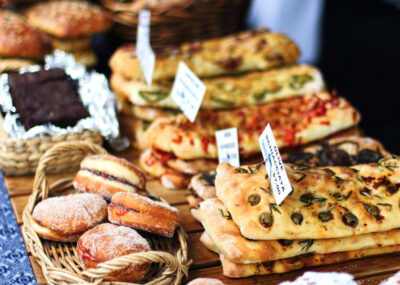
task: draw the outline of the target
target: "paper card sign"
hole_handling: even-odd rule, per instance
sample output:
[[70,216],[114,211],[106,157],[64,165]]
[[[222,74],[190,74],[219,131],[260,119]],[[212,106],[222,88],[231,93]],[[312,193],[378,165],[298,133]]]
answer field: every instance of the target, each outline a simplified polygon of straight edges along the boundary
[[237,128],[228,128],[230,129],[219,130],[215,132],[218,151],[218,157],[219,163],[227,162],[236,167],[240,166],[238,146],[238,141]]
[[206,89],[205,85],[202,82],[187,66],[182,60],[179,64],[178,68],[171,92],[171,97],[176,103],[191,122],[194,122],[201,105]]
[[137,31],[137,46],[136,50],[145,79],[148,85],[151,85],[155,62],[155,55],[151,47],[150,42],[150,18],[151,16],[150,11],[142,10],[139,14],[139,21]]
[[258,140],[265,162],[267,171],[277,205],[280,205],[283,200],[289,195],[292,190],[292,188],[283,164],[281,156],[278,148],[271,128],[269,124],[268,124],[261,135]]

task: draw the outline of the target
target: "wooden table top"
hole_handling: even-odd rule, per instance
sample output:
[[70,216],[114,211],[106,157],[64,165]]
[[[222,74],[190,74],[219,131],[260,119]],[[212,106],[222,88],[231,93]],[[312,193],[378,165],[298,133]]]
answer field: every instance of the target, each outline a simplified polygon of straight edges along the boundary
[[[389,277],[400,270],[400,253],[396,253],[366,258],[342,263],[323,266],[282,274],[277,274],[237,279],[228,278],[223,275],[218,255],[209,251],[198,239],[203,231],[202,225],[191,216],[185,190],[171,190],[163,188],[156,179],[149,180],[147,188],[165,199],[179,210],[181,218],[181,224],[188,234],[189,255],[193,262],[190,271],[189,280],[200,277],[208,277],[220,279],[227,284],[277,284],[285,280],[292,280],[303,274],[306,270],[319,271],[334,271],[347,272],[354,275],[355,279],[361,284],[378,284],[383,280]],[[20,177],[3,177],[11,199],[11,203],[19,226],[22,226],[22,213],[27,202],[32,189],[33,180],[33,176],[24,176]],[[46,284],[46,280],[43,275],[40,267],[28,251],[31,262],[38,284]],[[136,163],[138,156],[138,152],[132,148],[123,152],[115,154]],[[73,173],[49,175],[49,182],[56,181],[62,177],[73,176]],[[184,280],[184,285],[188,280]]]

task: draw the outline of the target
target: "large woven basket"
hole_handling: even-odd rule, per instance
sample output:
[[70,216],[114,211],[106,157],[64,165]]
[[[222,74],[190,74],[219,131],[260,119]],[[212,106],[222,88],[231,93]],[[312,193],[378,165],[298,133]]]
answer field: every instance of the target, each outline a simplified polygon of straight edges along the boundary
[[[84,270],[80,264],[76,249],[76,243],[55,242],[41,239],[32,228],[32,213],[36,203],[71,187],[72,177],[62,179],[49,186],[46,179],[46,171],[57,161],[59,156],[67,154],[71,156],[107,153],[104,149],[95,144],[86,142],[77,142],[75,143],[61,143],[55,146],[45,153],[40,160],[34,180],[33,192],[23,213],[23,226],[22,231],[27,247],[40,265],[47,280],[50,284],[108,284],[102,279],[112,272],[120,270],[134,264],[152,263],[151,269],[144,279],[142,283],[147,284],[180,284],[182,279],[188,275],[188,269],[192,261],[188,261],[186,235],[183,229],[179,227],[174,238],[170,239],[150,234],[144,235],[152,247],[153,251],[132,254],[120,257],[100,264],[94,269]],[[125,284],[127,283],[114,282],[111,284]]]
[[[0,170],[6,175],[26,175],[35,173],[40,157],[54,145],[61,142],[80,141],[91,142],[102,145],[102,138],[100,133],[87,130],[79,133],[68,134],[56,136],[49,136],[25,140],[11,139],[4,130],[2,118],[0,113]],[[73,156],[62,154],[52,164],[46,171],[50,173],[55,173],[68,172],[78,168],[80,162],[83,154],[77,154]]]
[[[164,7],[160,9],[152,9],[151,20],[151,46],[156,49],[168,45],[226,35],[243,29],[245,17],[246,16],[250,0],[187,0],[178,5],[174,5],[170,7]],[[126,3],[116,0],[99,0],[103,6],[110,12],[111,17],[115,23],[113,27],[112,32],[117,41],[124,43],[128,42],[131,43],[136,41],[136,33],[138,21],[138,11],[133,11],[131,2]]]

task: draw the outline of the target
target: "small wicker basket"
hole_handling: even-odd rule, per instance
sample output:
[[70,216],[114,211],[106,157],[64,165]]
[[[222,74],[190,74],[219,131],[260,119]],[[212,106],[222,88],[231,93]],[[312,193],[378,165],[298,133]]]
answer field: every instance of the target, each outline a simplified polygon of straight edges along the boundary
[[[0,113],[0,171],[2,171],[4,175],[11,176],[26,175],[35,173],[40,157],[53,146],[61,142],[80,141],[92,142],[101,145],[102,143],[102,138],[100,133],[87,130],[79,133],[68,134],[56,136],[49,136],[31,139],[11,139],[3,128],[3,120]],[[55,173],[68,172],[77,169],[82,157],[82,153],[75,156],[65,155],[60,155],[47,170],[50,173]]]
[[[180,226],[174,237],[170,239],[150,234],[144,235],[152,247],[153,251],[132,254],[120,257],[100,264],[94,269],[84,270],[79,261],[75,244],[58,242],[41,239],[32,228],[32,213],[36,204],[50,196],[70,188],[73,178],[64,178],[51,185],[47,185],[46,172],[59,159],[60,155],[79,156],[83,157],[90,154],[96,154],[107,153],[104,149],[95,144],[87,142],[68,142],[59,144],[53,147],[42,156],[39,162],[34,181],[33,192],[23,213],[23,224],[22,231],[27,247],[40,265],[44,275],[49,284],[109,284],[109,282],[103,282],[104,277],[111,273],[125,268],[133,264],[152,263],[151,268],[142,283],[147,284],[180,284],[182,279],[188,276],[188,269],[191,263],[188,259],[186,234]],[[126,284],[128,283],[114,282],[111,284]]]
[[[167,45],[173,45],[185,42],[223,36],[243,29],[245,17],[249,6],[250,0],[187,0],[178,5],[166,6],[159,9],[151,9],[151,44],[154,49],[161,48]],[[131,43],[136,41],[136,33],[138,21],[138,11],[134,10],[131,2],[126,3],[116,0],[99,0],[104,8],[110,12],[110,16],[115,23],[112,29],[112,33],[115,39],[121,43]]]

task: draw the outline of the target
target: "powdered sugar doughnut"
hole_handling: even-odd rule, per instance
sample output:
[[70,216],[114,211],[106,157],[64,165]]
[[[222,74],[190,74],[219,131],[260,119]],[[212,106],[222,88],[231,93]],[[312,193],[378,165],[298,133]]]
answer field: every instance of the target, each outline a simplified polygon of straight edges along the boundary
[[138,229],[146,231],[168,237],[172,237],[176,228],[179,224],[179,217],[177,209],[168,205],[168,204],[152,200],[152,199],[133,193],[125,193],[121,192],[114,195],[108,207],[108,215],[109,221],[116,224],[125,225]]
[[37,234],[43,238],[52,240],[70,242],[78,240],[78,239],[81,234],[97,224],[103,222],[107,217],[107,205],[105,201],[100,195],[87,193],[83,193],[79,194],[74,194],[66,196],[55,197],[49,198],[38,203],[34,209],[32,214],[33,222],[33,227]]
[[187,285],[224,285],[226,284],[217,279],[213,278],[197,278],[188,283]]
[[[127,227],[114,225],[109,223],[104,223],[97,226],[83,234],[79,239],[77,245],[77,252],[82,264],[85,269],[96,268],[98,264],[118,257],[135,253],[148,251],[152,250],[149,244],[136,230]],[[150,264],[146,263],[147,264],[141,264],[133,265],[122,270],[114,272],[105,278],[107,280],[131,282],[141,279],[146,273]]]
[[81,163],[80,168],[74,179],[73,184],[76,190],[88,192],[97,193],[108,199],[111,199],[112,195],[118,192],[127,192],[138,193],[142,195],[147,195],[147,191],[145,191],[146,180],[144,174],[139,169],[129,162],[127,160],[110,155],[99,154],[86,157]]

